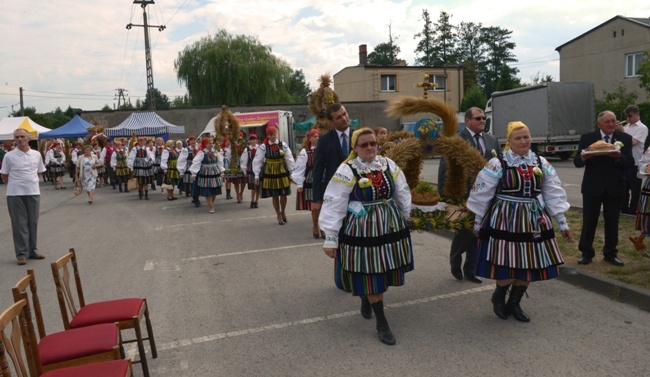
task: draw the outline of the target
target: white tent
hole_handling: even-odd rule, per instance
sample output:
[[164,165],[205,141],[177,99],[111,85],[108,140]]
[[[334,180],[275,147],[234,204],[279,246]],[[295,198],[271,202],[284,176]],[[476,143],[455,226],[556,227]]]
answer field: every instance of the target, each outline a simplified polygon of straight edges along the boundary
[[166,135],[170,133],[174,133],[176,134],[185,132],[185,126],[176,126],[164,120],[154,112],[134,112],[125,120],[117,126],[105,130],[105,134],[110,137],[129,137],[134,130],[138,136],[151,136]]
[[38,139],[39,134],[44,132],[48,132],[52,130],[47,128],[40,125],[32,120],[28,117],[8,117],[0,120],[0,140],[13,140],[14,138],[13,133],[16,129],[21,128],[27,130],[30,134],[32,139]]

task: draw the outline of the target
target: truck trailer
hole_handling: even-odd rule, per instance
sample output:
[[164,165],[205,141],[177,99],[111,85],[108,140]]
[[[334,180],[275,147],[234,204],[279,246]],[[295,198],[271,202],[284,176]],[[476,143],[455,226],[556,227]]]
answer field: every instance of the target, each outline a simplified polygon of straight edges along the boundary
[[494,92],[488,101],[485,109],[486,121],[485,131],[495,136],[502,147],[505,146],[507,126],[509,122],[520,121],[527,125],[531,134],[531,150],[544,156],[556,156],[562,159],[569,159],[577,149],[581,135],[594,130],[595,126],[595,110],[594,87],[592,82],[548,82],[541,84],[499,92]]

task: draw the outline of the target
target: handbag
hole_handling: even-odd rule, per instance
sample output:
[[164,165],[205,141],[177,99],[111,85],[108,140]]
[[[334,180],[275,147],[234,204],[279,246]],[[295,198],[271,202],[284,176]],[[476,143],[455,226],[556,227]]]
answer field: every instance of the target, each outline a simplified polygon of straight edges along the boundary
[[77,179],[75,180],[74,195],[76,196],[80,195],[82,191],[82,187],[80,182],[79,179]]

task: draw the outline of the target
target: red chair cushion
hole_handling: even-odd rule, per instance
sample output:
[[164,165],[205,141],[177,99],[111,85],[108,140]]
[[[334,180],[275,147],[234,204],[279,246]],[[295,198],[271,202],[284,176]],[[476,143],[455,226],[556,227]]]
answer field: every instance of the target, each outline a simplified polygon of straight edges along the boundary
[[100,325],[85,327],[57,333],[49,334],[40,341],[38,345],[42,365],[46,365],[64,361],[71,360],[94,355],[111,351],[114,347],[119,346],[118,336],[119,328],[114,324],[100,324]]
[[126,377],[129,369],[129,360],[113,360],[109,361],[72,367],[58,369],[47,372],[41,375],[41,377],[120,377]]
[[70,323],[71,328],[77,328],[104,323],[112,323],[125,321],[137,316],[144,301],[142,298],[128,298],[115,300],[105,301],[89,304],[80,309],[77,314]]

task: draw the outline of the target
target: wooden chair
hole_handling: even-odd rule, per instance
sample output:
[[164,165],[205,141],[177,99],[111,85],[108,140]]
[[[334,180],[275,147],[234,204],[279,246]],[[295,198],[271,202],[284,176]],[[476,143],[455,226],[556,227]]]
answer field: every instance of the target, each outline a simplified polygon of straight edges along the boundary
[[[34,332],[29,335],[23,309],[27,304],[27,300],[20,300],[11,306],[0,315],[0,374],[4,377],[18,376],[16,377],[39,376],[36,374],[29,374],[39,356]],[[131,361],[119,359],[72,367],[57,369],[43,373],[39,377],[132,377]]]
[[[144,376],[149,377],[147,359],[145,354],[144,341],[148,340],[150,345],[152,357],[157,359],[157,352],[151,323],[146,298],[127,298],[86,304],[84,297],[74,248],[51,265],[53,275],[56,286],[57,294],[64,327],[67,330],[105,323],[117,323],[120,330],[129,329],[135,329],[135,339],[123,340],[123,344],[135,342],[138,348],[139,360],[132,363],[141,363]],[[74,276],[74,284],[77,294],[77,298],[73,298],[69,266],[71,263]],[[140,324],[143,318],[147,329],[147,337],[143,338]]]
[[111,360],[117,360],[122,358],[120,332],[116,324],[100,324],[46,335],[40,302],[38,295],[34,271],[30,269],[25,276],[13,287],[12,291],[15,303],[21,300],[27,301],[23,311],[29,335],[35,333],[32,317],[32,312],[36,321],[38,332],[37,346],[40,357],[35,360],[32,375],[40,375],[44,372],[65,367],[74,366]]

